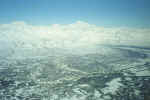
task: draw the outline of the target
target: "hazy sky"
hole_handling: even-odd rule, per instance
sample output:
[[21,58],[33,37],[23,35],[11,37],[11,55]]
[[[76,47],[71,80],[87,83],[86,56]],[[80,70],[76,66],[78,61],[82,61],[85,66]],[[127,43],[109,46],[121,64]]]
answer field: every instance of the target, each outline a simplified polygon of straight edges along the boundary
[[30,24],[42,25],[53,24],[69,24],[78,21],[84,21],[90,23],[90,24],[94,24],[102,26],[121,26],[142,27],[150,27],[150,0],[0,0],[0,24],[13,22],[14,21],[24,21]]

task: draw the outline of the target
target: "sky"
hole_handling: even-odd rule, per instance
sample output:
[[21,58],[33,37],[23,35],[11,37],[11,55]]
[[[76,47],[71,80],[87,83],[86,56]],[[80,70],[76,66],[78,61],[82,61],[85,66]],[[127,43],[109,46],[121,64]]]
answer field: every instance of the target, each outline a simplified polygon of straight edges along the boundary
[[0,49],[3,49],[4,51],[9,48],[14,47],[18,45],[19,48],[46,48],[56,47],[57,48],[69,48],[67,49],[74,48],[83,48],[92,47],[99,44],[122,45],[130,45],[139,46],[150,47],[150,12],[149,14],[150,8],[150,0],[0,0]]
[[149,14],[150,8],[150,0],[0,0],[0,24],[9,23],[16,21],[23,21],[30,24],[37,25],[61,24],[68,24],[73,23],[77,21],[82,21],[100,26],[108,26],[112,27],[116,26],[127,27],[150,27],[150,12]]

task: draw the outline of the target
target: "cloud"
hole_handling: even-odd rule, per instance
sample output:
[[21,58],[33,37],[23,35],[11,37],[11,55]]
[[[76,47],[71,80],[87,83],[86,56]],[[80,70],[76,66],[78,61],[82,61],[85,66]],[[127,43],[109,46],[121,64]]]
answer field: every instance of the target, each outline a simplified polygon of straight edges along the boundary
[[101,27],[94,25],[89,24],[85,22],[79,21],[76,22],[76,23],[64,25],[58,24],[43,26],[30,25],[24,22],[15,22],[8,24],[1,24],[0,27],[0,38],[1,46],[2,48],[2,44],[6,46],[7,45],[11,46],[14,45],[18,47],[27,48],[52,48],[56,47],[61,48],[73,48],[84,47],[88,47],[99,44],[103,44],[122,45],[127,45],[146,46],[150,46],[150,29],[125,28],[119,27],[112,27],[114,28],[106,27]]

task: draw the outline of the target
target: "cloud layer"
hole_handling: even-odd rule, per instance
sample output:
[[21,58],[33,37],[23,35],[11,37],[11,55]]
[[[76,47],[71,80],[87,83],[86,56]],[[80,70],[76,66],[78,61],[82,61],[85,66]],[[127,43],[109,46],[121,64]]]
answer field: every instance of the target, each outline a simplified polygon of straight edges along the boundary
[[55,47],[62,48],[69,48],[84,47],[88,47],[99,44],[123,45],[127,45],[146,46],[150,46],[150,29],[146,29],[128,28],[116,27],[112,28],[108,27],[101,27],[94,25],[89,24],[85,22],[79,21],[75,22],[77,23],[69,24],[65,25],[57,24],[46,26],[40,26],[30,25],[24,22],[15,22],[8,24],[1,24],[0,27],[0,48],[12,46],[12,44],[18,46],[16,47],[31,48],[51,48]]

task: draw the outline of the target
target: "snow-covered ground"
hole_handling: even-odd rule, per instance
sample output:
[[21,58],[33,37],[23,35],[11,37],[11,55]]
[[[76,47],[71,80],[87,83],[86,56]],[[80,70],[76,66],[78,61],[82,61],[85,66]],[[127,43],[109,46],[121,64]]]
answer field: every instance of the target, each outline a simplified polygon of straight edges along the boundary
[[[18,50],[14,50],[12,56],[1,56],[0,65],[0,99],[5,100],[29,100],[27,99],[34,100],[144,100],[144,98],[150,98],[146,95],[150,92],[149,86],[150,78],[150,49],[144,48],[121,46],[98,45],[90,49],[84,49],[89,52],[85,53],[83,48],[79,54],[79,50],[75,50],[69,51],[62,49],[47,49],[43,51],[39,51],[39,54],[33,54],[30,51],[22,49],[22,53],[18,53],[17,54]],[[52,53],[50,52],[55,51]],[[27,56],[25,55],[30,54]]]

